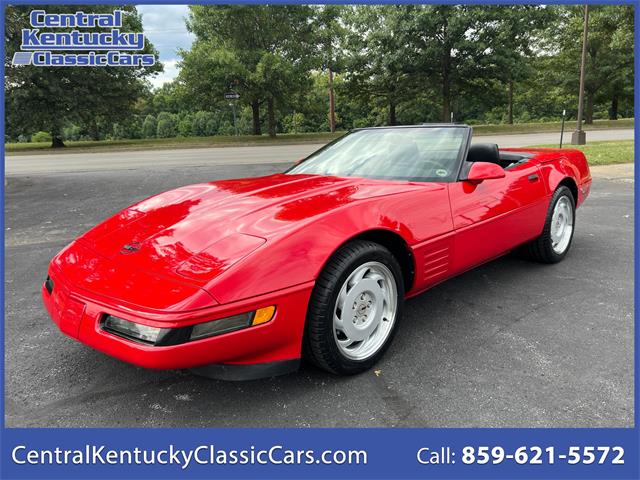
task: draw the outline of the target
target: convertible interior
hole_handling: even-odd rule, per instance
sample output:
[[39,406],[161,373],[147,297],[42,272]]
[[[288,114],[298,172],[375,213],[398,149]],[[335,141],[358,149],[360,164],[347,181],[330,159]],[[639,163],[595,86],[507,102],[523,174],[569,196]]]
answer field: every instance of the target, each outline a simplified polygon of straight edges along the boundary
[[497,144],[489,143],[478,143],[470,145],[466,160],[468,162],[485,162],[494,163],[500,165],[502,168],[507,169],[516,165],[527,161],[533,155],[528,153],[524,153],[504,152],[500,151]]

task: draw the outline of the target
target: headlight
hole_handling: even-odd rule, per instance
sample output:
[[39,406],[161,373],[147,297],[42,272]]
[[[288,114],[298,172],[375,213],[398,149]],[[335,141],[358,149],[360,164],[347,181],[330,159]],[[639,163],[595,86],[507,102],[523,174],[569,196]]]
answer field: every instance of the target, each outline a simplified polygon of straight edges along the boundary
[[107,331],[126,338],[152,344],[156,344],[159,337],[165,333],[168,329],[156,328],[132,322],[116,317],[107,314],[103,321],[102,328]]
[[265,323],[272,319],[276,310],[275,306],[269,306],[258,310],[180,328],[160,328],[143,325],[109,315],[104,316],[101,323],[102,329],[113,334],[135,341],[156,346],[163,346],[176,345],[195,340],[211,337]]

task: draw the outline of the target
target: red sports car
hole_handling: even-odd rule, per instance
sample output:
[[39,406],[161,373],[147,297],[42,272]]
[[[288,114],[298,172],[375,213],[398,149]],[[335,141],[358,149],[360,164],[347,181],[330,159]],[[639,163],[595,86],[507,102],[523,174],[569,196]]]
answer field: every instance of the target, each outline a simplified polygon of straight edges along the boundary
[[310,155],[285,173],[256,178],[210,182],[183,187],[148,198],[112,216],[71,243],[53,258],[41,293],[47,310],[62,332],[102,352],[140,366],[158,369],[189,369],[218,378],[256,378],[295,370],[302,356],[334,374],[356,374],[373,366],[388,348],[400,322],[404,300],[462,272],[516,249],[537,261],[552,263],[562,260],[571,246],[576,210],[590,193],[591,177],[584,154],[576,150],[526,149],[500,149],[494,144],[471,144],[472,128],[462,125],[424,125],[420,126],[368,128],[352,131]]

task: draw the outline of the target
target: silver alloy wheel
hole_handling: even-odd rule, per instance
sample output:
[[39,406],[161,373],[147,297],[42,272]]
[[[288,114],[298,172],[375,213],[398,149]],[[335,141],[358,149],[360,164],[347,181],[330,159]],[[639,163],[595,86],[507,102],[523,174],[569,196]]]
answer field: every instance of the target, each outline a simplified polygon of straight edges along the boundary
[[553,251],[559,255],[563,254],[568,247],[572,236],[574,222],[572,205],[568,197],[563,195],[558,200],[556,204],[552,215],[550,233]]
[[395,277],[389,268],[381,263],[373,261],[365,263],[356,268],[348,277],[340,289],[333,312],[333,326],[334,338],[341,353],[350,360],[363,361],[375,355],[385,343],[391,332],[396,319],[397,305],[397,289]]

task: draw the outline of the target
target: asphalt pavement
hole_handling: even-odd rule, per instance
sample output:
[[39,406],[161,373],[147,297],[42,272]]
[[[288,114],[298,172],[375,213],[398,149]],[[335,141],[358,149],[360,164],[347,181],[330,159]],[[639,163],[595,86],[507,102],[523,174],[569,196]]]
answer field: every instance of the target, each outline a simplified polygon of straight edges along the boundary
[[183,371],[149,371],[115,360],[63,336],[49,319],[41,303],[39,291],[51,257],[69,241],[110,214],[146,196],[189,183],[272,173],[286,168],[282,163],[160,168],[9,176],[6,192],[5,349],[5,422],[8,427],[223,427],[321,426],[328,427],[386,426],[431,427],[626,427],[633,426],[633,183],[627,179],[595,178],[591,196],[577,214],[577,228],[572,249],[563,262],[552,266],[530,263],[508,255],[449,281],[408,302],[398,336],[376,370],[342,379],[305,364],[299,372],[276,378],[239,383],[207,380]]
[[[59,172],[103,171],[121,169],[128,170],[141,168],[154,169],[180,166],[185,167],[223,165],[290,163],[305,157],[324,144],[297,144],[293,145],[258,146],[246,147],[198,148],[157,150],[95,152],[89,153],[57,152],[53,154],[42,153],[10,155],[5,158],[5,171],[7,175],[24,174],[37,174]],[[481,136],[474,137],[474,141],[496,143],[502,147],[518,147],[559,143],[559,133],[555,132]],[[634,129],[612,129],[588,131],[588,141],[618,140],[633,139]],[[570,142],[571,132],[565,132],[564,139],[565,145]]]

